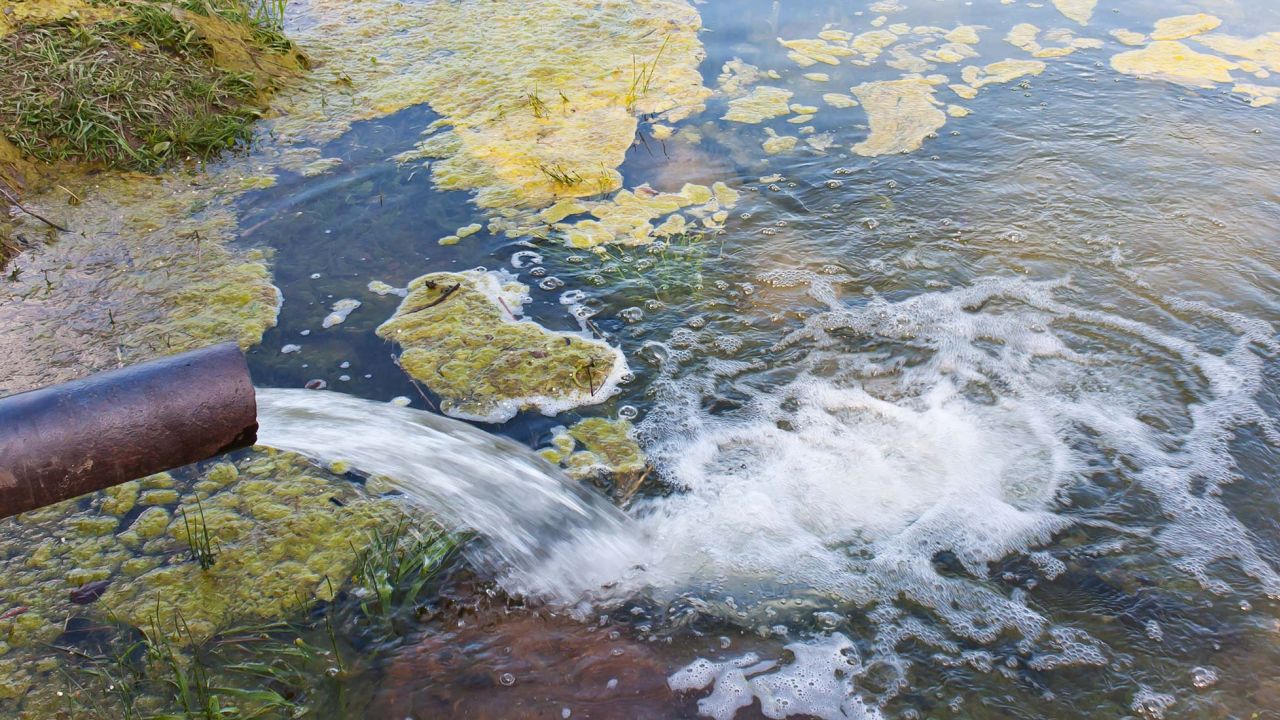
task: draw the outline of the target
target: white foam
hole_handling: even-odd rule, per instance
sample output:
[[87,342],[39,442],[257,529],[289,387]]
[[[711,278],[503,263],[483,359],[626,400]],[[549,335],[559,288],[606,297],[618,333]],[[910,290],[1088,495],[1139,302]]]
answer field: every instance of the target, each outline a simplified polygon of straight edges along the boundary
[[[738,599],[724,615],[749,626],[764,616],[787,620],[787,598],[810,596],[836,607],[862,607],[876,626],[873,660],[902,672],[895,684],[872,694],[841,681],[822,690],[878,706],[898,692],[907,669],[895,650],[909,638],[960,660],[962,642],[992,643],[1004,631],[1016,633],[1033,669],[1107,665],[1110,649],[1076,628],[1055,626],[1034,609],[1029,589],[1006,590],[985,581],[990,562],[1022,553],[1049,578],[1065,570],[1050,552],[1036,552],[1079,518],[1062,500],[1063,490],[1089,482],[1104,458],[1122,480],[1158,502],[1164,517],[1133,518],[1095,508],[1087,519],[1092,524],[1155,539],[1179,568],[1218,592],[1231,581],[1212,572],[1220,560],[1230,560],[1272,595],[1280,593],[1280,576],[1259,554],[1248,533],[1221,502],[1217,489],[1236,476],[1228,444],[1237,429],[1250,425],[1274,443],[1280,435],[1255,400],[1263,372],[1258,347],[1275,350],[1267,324],[1183,302],[1177,309],[1217,328],[1217,350],[1202,347],[1173,329],[1074,306],[1065,283],[1002,280],[891,302],[879,299],[851,308],[832,289],[840,279],[789,271],[760,278],[769,287],[803,286],[827,310],[813,313],[775,348],[796,358],[784,372],[705,358],[716,336],[687,334],[646,352],[663,366],[655,407],[640,426],[654,462],[679,491],[639,507],[640,526],[658,543],[647,579],[659,588],[682,589],[708,585]],[[715,688],[702,713],[731,718],[733,703],[755,697],[767,708],[786,691],[716,665]],[[794,671],[820,677],[822,664],[790,648]],[[851,717],[824,700],[793,712],[825,717]],[[714,413],[710,396],[727,393],[744,402],[740,410]],[[942,574],[934,565],[940,552],[952,555],[964,572]],[[903,614],[900,602],[929,609],[931,623]],[[690,686],[694,665],[673,678],[673,685]],[[1190,389],[1181,381],[1189,369],[1201,381]],[[804,645],[823,648],[834,636],[813,638]]]

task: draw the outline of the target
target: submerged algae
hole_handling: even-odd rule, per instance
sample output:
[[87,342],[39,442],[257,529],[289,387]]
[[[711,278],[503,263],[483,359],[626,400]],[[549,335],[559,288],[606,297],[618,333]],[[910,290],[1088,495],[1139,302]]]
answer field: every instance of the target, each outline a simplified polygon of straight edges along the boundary
[[[134,643],[134,629],[153,634],[157,622],[166,629],[166,643],[176,647],[201,643],[231,626],[286,619],[346,584],[369,529],[392,525],[401,514],[396,503],[371,498],[354,485],[315,468],[297,456],[260,449],[236,461],[212,465],[192,482],[162,475],[31,513],[0,523],[0,615],[17,606],[26,610],[0,623],[0,715],[44,720],[54,707],[60,712],[76,709],[67,701],[86,690],[65,672],[69,656],[49,645],[74,642],[58,640],[69,627],[88,622],[101,634],[117,630],[121,648]],[[151,507],[126,524],[115,517],[122,509],[109,503],[136,494],[140,485],[174,485],[167,490],[184,493],[177,508]],[[187,555],[187,531],[209,529],[217,556],[206,571]],[[92,604],[78,605],[71,593],[79,582],[106,579],[110,587]],[[107,698],[88,698],[88,709],[97,708]],[[88,710],[67,717],[104,717]],[[156,712],[166,703],[156,696]]]
[[600,403],[610,398],[628,366],[620,350],[581,334],[552,331],[532,321],[519,319],[528,288],[502,273],[473,270],[459,273],[431,273],[411,282],[408,294],[392,318],[378,328],[378,335],[401,345],[400,364],[408,374],[442,397],[441,411],[451,416],[490,422],[507,421],[523,408],[535,408],[550,416],[576,406]]
[[[193,541],[189,534],[207,531],[216,542],[213,564],[205,570],[195,561],[174,562],[155,568],[131,581],[113,584],[100,601],[103,607],[135,627],[148,627],[158,612],[164,620],[179,616],[190,632],[169,639],[177,644],[200,643],[232,624],[280,619],[319,600],[332,600],[331,592],[344,585],[354,567],[355,551],[368,530],[390,523],[396,512],[392,503],[370,499],[349,483],[342,482],[293,455],[266,450],[234,465],[218,465],[205,474],[169,517],[156,550],[186,550]],[[160,528],[161,516],[156,514],[142,528],[146,513],[131,528],[140,535]],[[236,481],[217,487],[229,468],[239,476]]]
[[[78,232],[60,234],[55,243],[37,247],[13,259],[8,281],[0,287],[0,360],[10,370],[0,384],[0,392],[11,392],[79,376],[85,373],[232,339],[245,348],[257,342],[265,329],[274,325],[280,298],[261,254],[229,246],[237,225],[226,194],[234,178],[177,174],[162,178],[107,174],[94,179],[63,177],[65,190],[48,191],[24,201],[44,215],[65,222]],[[49,230],[31,218],[15,220],[15,232],[25,237],[45,239]]]

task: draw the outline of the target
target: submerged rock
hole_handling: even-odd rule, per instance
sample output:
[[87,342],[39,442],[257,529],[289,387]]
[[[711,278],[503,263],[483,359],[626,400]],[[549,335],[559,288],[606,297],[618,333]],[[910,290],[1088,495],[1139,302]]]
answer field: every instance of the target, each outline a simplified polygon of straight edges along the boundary
[[[478,618],[468,614],[467,620],[438,633],[427,634],[393,653],[382,684],[372,704],[371,717],[460,717],[508,720],[559,717],[579,717],[619,720],[675,716],[679,706],[665,679],[667,663],[653,646],[624,638],[611,627],[588,626],[567,618],[490,610]],[[465,682],[440,683],[438,677],[468,678]]]
[[520,317],[528,288],[504,273],[472,270],[460,273],[435,273],[416,278],[394,316],[377,329],[378,335],[402,346],[400,363],[406,372],[442,397],[441,411],[451,416],[490,422],[507,421],[523,408],[535,408],[550,416],[574,407],[599,403],[609,398],[628,366],[620,350],[581,334],[553,331]]

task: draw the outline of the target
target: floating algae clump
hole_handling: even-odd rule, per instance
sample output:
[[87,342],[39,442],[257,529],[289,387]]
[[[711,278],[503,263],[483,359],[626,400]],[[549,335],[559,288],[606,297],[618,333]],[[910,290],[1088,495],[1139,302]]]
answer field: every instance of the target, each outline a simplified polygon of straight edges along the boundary
[[750,94],[730,101],[728,110],[722,119],[736,122],[753,124],[791,113],[789,102],[793,94],[791,91],[771,86],[759,86],[754,88]]
[[399,362],[406,372],[442,397],[441,410],[447,415],[489,422],[507,421],[523,408],[536,408],[551,416],[572,407],[602,402],[611,396],[627,365],[620,351],[600,341],[572,333],[551,331],[533,322],[518,320],[528,288],[503,273],[472,270],[460,273],[435,273],[416,278],[394,316],[376,330],[379,336],[397,342],[403,349]]
[[[684,233],[690,219],[706,219],[735,206],[740,195],[720,181],[709,187],[687,183],[678,193],[660,193],[645,184],[630,190],[621,190],[608,201],[583,204],[558,204],[540,213],[539,217],[550,224],[562,237],[566,245],[577,248],[588,248],[608,244],[636,245],[649,243],[658,238]],[[557,222],[568,215],[588,212],[594,217],[571,223]],[[653,221],[665,216],[666,220],[654,227]],[[684,209],[690,217],[679,214]]]
[[554,429],[551,445],[538,452],[543,458],[559,466],[571,477],[578,480],[610,478],[613,482],[614,494],[618,500],[624,501],[632,495],[643,480],[648,463],[637,441],[632,423],[626,419],[587,418],[566,429],[562,427]]
[[1068,18],[1077,22],[1083,25],[1087,24],[1091,18],[1097,4],[1097,0],[1053,0],[1053,4],[1058,11]]
[[1242,38],[1229,35],[1216,34],[1197,37],[1196,41],[1218,52],[1252,61],[1274,72],[1280,72],[1280,32],[1271,32],[1254,38]]
[[[446,128],[421,144],[423,155],[440,158],[431,165],[432,177],[440,188],[475,191],[475,202],[483,208],[512,207],[540,208],[560,198],[592,195],[621,186],[618,168],[635,136],[638,115],[659,115],[674,122],[700,110],[711,91],[703,86],[698,66],[704,54],[698,35],[700,15],[684,0],[556,0],[534,3],[447,2],[422,4],[382,2],[352,3],[327,0],[313,4],[321,19],[317,34],[332,26],[334,33],[326,39],[355,71],[353,103],[367,118],[424,102],[444,117]],[[356,12],[377,18],[376,26],[353,32],[342,19]],[[360,70],[373,56],[380,67]]]
[[1151,34],[1152,39],[1158,41],[1178,40],[1201,34],[1216,28],[1222,23],[1221,19],[1204,13],[1178,16],[1162,19],[1157,21]]
[[943,126],[948,116],[937,108],[941,104],[934,97],[933,84],[922,78],[909,78],[900,80],[867,83],[851,89],[868,114],[870,131],[868,138],[852,147],[857,154],[865,156],[876,156],[919,149],[926,137]]
[[1192,87],[1209,88],[1220,82],[1232,82],[1231,70],[1238,68],[1237,64],[1216,56],[1197,52],[1186,45],[1176,41],[1154,41],[1143,49],[1117,54],[1111,58],[1111,67],[1119,72],[1140,77],[1159,79]]

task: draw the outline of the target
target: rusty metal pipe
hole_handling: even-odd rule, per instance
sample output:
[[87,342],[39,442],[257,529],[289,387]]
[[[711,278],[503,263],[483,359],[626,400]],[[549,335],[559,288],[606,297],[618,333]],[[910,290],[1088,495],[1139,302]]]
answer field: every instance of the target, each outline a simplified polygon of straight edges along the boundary
[[0,519],[254,444],[258,428],[255,394],[244,355],[232,342],[98,374],[71,382],[0,398]]

